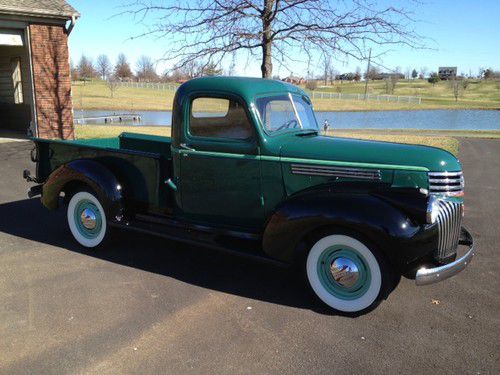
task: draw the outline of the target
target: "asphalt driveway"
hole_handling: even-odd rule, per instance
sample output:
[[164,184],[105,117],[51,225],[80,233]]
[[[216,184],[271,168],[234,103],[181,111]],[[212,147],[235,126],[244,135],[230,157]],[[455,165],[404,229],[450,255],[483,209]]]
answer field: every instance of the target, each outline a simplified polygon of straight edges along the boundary
[[499,282],[500,204],[500,140],[462,140],[461,155],[466,181],[466,224],[476,240],[477,255],[468,269],[458,276],[435,285],[417,288],[411,280],[403,279],[397,289],[377,309],[366,315],[354,318],[332,314],[311,298],[304,286],[286,272],[269,266],[186,245],[131,233],[120,233],[104,252],[93,253],[77,246],[66,229],[63,211],[52,213],[42,208],[38,199],[26,199],[28,185],[20,178],[23,168],[33,168],[29,160],[29,142],[0,143],[0,373],[326,373],[461,373],[479,374],[500,372],[500,286]]

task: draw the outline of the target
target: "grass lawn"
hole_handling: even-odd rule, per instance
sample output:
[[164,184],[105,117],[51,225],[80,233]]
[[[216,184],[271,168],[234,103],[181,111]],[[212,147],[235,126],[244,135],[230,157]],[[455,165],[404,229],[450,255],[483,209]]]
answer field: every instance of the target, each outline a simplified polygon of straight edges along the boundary
[[[447,109],[500,109],[500,82],[492,81],[474,80],[470,80],[467,89],[460,88],[458,101],[456,101],[449,81],[442,81],[434,85],[430,84],[425,80],[400,80],[396,85],[393,95],[406,96],[422,96],[422,104],[394,103],[388,103],[372,101],[374,107],[378,105],[386,106],[388,107],[383,109],[438,109],[442,108]],[[337,82],[334,85],[322,86],[317,89],[318,92],[337,92],[353,94],[364,94],[365,82],[347,82],[343,83]],[[368,93],[375,95],[386,95],[386,86],[384,81],[370,81],[368,87]]]
[[[315,109],[319,111],[361,111],[384,110],[412,110],[435,109],[500,109],[500,83],[491,81],[471,81],[466,90],[462,90],[457,103],[454,98],[449,83],[444,81],[438,83],[434,86],[426,81],[419,80],[411,81],[402,80],[397,83],[394,95],[409,96],[422,96],[422,104],[398,103],[371,100],[325,99],[313,99]],[[110,92],[105,83],[98,81],[84,83],[80,82],[72,84],[74,109],[98,109],[127,111],[148,110],[171,110],[174,93],[173,91],[144,88],[135,88],[119,87],[113,98],[110,97]],[[337,82],[333,85],[318,87],[317,92],[364,93],[364,82]],[[367,90],[370,94],[381,95],[385,94],[385,81],[371,81]]]
[[[382,134],[369,130],[359,130],[353,131],[347,130],[339,131],[333,130],[328,133],[334,136],[372,140],[427,145],[442,148],[458,156],[459,146],[459,141],[451,136],[439,134],[427,135],[417,131],[402,131],[388,132],[386,131]],[[75,125],[76,137],[81,139],[90,138],[96,138],[115,137],[124,132],[128,132],[166,136],[170,136],[170,127],[146,126],[114,126],[104,125],[100,126],[88,125]],[[496,136],[500,136],[500,131]]]

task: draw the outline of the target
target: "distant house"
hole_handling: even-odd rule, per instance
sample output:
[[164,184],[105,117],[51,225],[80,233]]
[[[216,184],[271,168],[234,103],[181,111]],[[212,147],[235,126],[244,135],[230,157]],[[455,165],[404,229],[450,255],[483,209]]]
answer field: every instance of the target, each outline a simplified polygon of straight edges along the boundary
[[395,78],[399,79],[403,79],[405,78],[404,74],[400,73],[379,73],[374,79],[382,80],[386,79]]
[[446,80],[453,79],[457,78],[457,67],[439,67],[438,71],[438,75],[441,80]]
[[356,76],[352,73],[342,73],[344,74],[336,75],[335,79],[337,80],[344,81],[350,81],[354,80],[354,76]]
[[74,137],[73,126],[73,116],[68,45],[68,36],[80,14],[64,0],[0,0],[0,129],[23,131],[40,137],[65,139]]
[[288,77],[282,79],[283,82],[291,83],[297,85],[303,84],[305,83],[305,79],[301,77],[292,76],[288,76]]

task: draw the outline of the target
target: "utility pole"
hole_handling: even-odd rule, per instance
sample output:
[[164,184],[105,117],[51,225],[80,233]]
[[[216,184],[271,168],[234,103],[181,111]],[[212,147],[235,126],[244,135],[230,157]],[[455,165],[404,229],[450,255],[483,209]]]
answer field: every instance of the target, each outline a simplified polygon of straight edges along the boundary
[[365,101],[367,99],[367,95],[369,75],[370,68],[371,54],[371,47],[369,50],[369,55],[368,60],[367,69],[365,77],[365,88],[364,97]]

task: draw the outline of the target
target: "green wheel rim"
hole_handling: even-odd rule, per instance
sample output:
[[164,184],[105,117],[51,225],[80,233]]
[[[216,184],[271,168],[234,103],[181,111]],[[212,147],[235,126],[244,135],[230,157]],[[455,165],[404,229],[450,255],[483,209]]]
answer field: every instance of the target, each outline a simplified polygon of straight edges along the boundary
[[[88,239],[93,239],[99,236],[102,229],[102,216],[100,210],[95,203],[87,199],[82,199],[76,204],[74,212],[74,221],[77,229],[80,234],[84,237]],[[95,227],[91,229],[83,225],[82,219],[82,215],[85,210],[91,210],[95,217]]]
[[[347,300],[357,299],[366,293],[369,288],[371,281],[371,277],[370,270],[364,257],[356,249],[343,245],[337,245],[326,248],[321,254],[318,259],[317,268],[319,279],[323,287],[332,295],[340,299]],[[360,275],[354,285],[348,287],[342,285],[334,279],[330,269],[331,264],[338,258],[346,258],[355,264]]]

